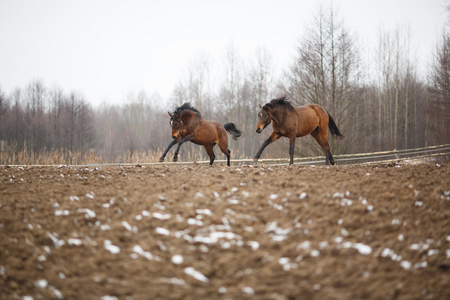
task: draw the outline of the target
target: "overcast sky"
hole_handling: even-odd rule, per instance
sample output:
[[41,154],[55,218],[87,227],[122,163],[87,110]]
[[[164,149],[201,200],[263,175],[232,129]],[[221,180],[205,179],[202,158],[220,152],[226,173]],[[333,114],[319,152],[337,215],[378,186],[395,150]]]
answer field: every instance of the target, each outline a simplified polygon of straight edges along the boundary
[[334,0],[322,1],[300,0],[277,0],[273,1],[255,0],[228,0],[224,1],[204,0],[125,0],[121,1],[105,0],[0,0],[0,89],[8,94],[16,87],[25,87],[31,80],[40,79],[47,87],[57,86],[63,88],[65,92],[77,91],[84,95],[86,100],[96,106],[102,102],[119,103],[125,101],[127,92],[144,90],[149,94],[157,92],[165,99],[169,98],[176,83],[180,81],[189,63],[200,53],[207,55],[217,62],[224,58],[227,47],[232,41],[243,61],[251,59],[258,46],[267,47],[279,69],[284,68],[291,62],[305,26],[311,23],[312,17],[317,11],[318,4],[333,5],[349,30],[356,33],[368,53],[369,45],[375,41],[380,28],[392,31],[399,25],[410,25],[412,34],[412,43],[417,52],[419,70],[424,72],[446,20],[445,0]]

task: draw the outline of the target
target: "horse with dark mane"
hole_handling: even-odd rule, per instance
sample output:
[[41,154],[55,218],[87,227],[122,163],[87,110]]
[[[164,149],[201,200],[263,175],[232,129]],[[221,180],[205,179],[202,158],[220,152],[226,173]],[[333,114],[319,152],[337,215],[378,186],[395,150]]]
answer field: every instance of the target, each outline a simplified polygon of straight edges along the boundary
[[285,137],[289,138],[290,148],[289,146],[290,164],[293,164],[293,160],[296,137],[301,137],[310,134],[324,150],[326,155],[326,164],[335,164],[328,141],[328,129],[335,138],[341,138],[343,137],[332,117],[326,110],[319,105],[313,104],[298,107],[294,107],[287,99],[287,97],[282,97],[271,101],[263,106],[260,105],[261,110],[258,114],[258,122],[256,126],[256,132],[260,133],[272,122],[273,131],[268,139],[262,145],[255,157],[255,161],[259,159],[264,149],[270,144],[281,137]]
[[243,134],[233,123],[227,123],[223,125],[214,121],[208,121],[203,118],[198,110],[193,107],[188,103],[184,103],[183,105],[175,109],[173,113],[168,113],[170,117],[170,123],[172,130],[172,136],[173,140],[164,152],[159,162],[162,162],[170,148],[176,144],[178,145],[173,158],[174,163],[178,160],[178,154],[182,144],[189,141],[199,145],[203,145],[210,159],[210,165],[212,165],[215,159],[215,155],[213,149],[216,144],[218,144],[220,149],[227,157],[227,165],[230,166],[230,151],[228,148],[228,138],[227,131],[231,134],[233,139],[236,140]]

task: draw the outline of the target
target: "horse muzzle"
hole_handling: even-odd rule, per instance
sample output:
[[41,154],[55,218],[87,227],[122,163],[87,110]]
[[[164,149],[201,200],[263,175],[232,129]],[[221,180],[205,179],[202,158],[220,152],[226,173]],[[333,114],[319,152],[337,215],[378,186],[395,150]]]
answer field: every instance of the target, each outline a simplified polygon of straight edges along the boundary
[[261,133],[263,129],[261,127],[257,127],[256,130],[257,133]]
[[178,130],[174,132],[172,130],[172,138],[175,139],[179,136],[180,130]]

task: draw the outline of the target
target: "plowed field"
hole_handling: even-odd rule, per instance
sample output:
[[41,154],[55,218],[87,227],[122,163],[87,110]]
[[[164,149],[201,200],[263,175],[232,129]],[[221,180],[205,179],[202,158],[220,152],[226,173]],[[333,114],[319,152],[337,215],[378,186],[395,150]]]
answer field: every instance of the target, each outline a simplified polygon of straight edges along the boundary
[[211,167],[195,165],[100,167],[0,167],[0,299],[375,299],[450,299],[450,164],[423,163],[332,166],[247,166],[230,168],[222,165]]

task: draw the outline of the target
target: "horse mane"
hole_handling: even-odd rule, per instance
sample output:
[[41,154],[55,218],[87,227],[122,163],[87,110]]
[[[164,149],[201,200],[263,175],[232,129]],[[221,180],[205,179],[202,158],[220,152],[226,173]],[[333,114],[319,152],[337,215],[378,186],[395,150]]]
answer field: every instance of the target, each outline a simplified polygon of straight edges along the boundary
[[191,106],[191,104],[187,102],[182,105],[176,108],[173,113],[173,118],[175,118],[179,116],[185,111],[191,111],[198,115],[199,116],[201,116],[201,114],[195,107]]
[[278,107],[282,108],[286,108],[291,111],[294,111],[294,106],[288,101],[288,97],[286,96],[282,96],[282,97],[275,99],[271,100],[270,102],[265,104],[263,107],[263,109],[267,111],[270,108],[274,108]]

